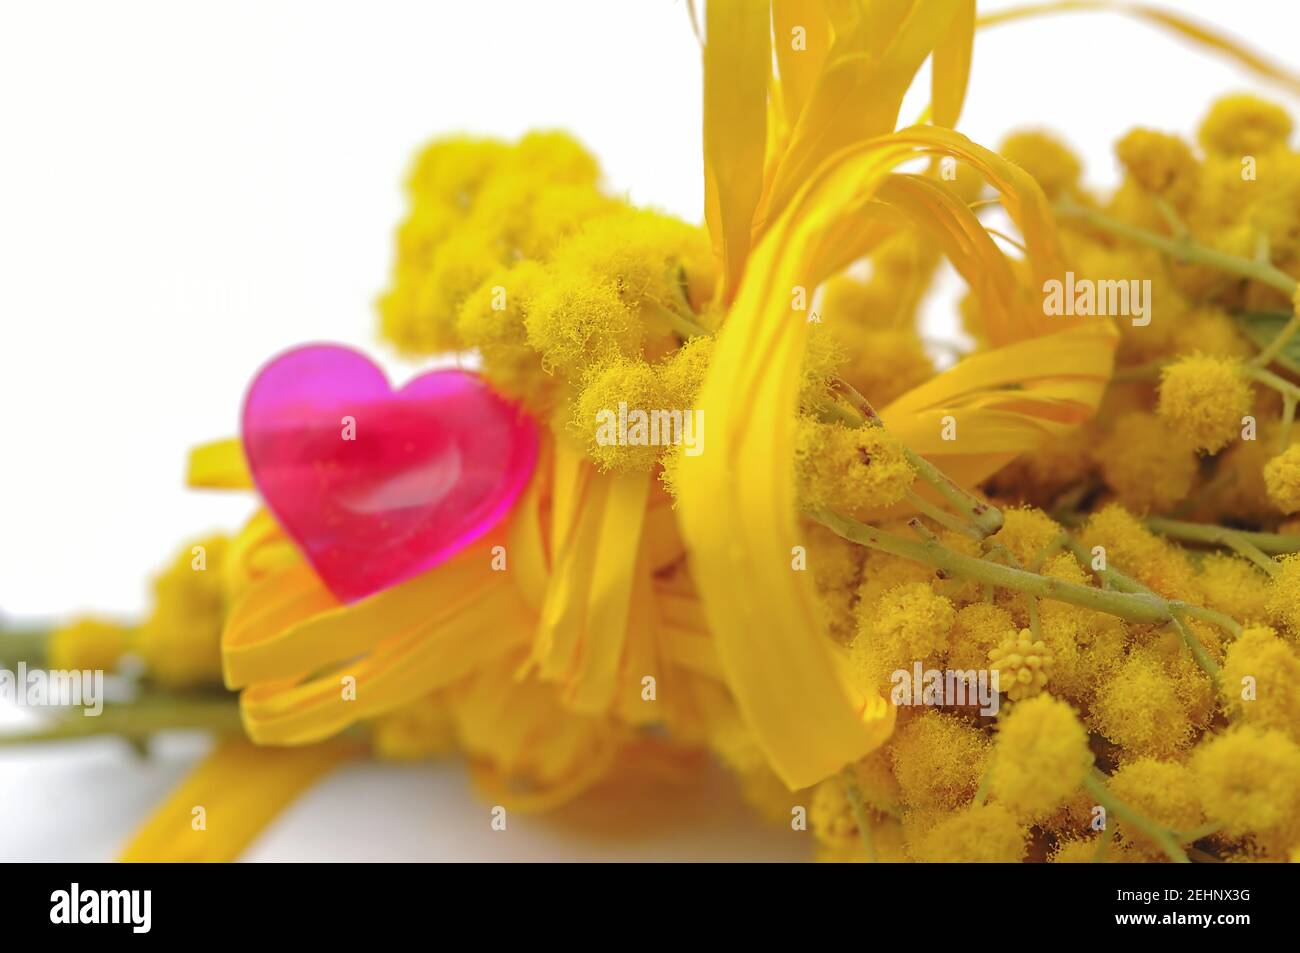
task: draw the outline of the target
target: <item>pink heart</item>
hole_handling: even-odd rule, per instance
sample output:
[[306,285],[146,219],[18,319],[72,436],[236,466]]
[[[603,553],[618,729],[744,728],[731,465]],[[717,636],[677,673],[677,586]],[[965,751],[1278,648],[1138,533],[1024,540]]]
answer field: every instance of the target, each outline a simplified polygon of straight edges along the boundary
[[533,420],[493,392],[478,375],[454,368],[425,373],[394,392],[382,371],[361,352],[337,345],[311,345],[290,350],[269,362],[251,383],[243,409],[242,440],[256,488],[281,525],[298,544],[330,590],[344,602],[353,602],[429,570],[482,536],[506,514],[527,483],[537,460],[538,436]]

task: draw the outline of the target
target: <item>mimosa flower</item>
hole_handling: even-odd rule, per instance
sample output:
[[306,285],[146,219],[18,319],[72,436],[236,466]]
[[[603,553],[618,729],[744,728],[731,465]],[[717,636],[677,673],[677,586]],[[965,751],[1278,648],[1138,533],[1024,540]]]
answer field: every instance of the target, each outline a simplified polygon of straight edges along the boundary
[[131,632],[129,628],[109,621],[83,617],[51,632],[46,645],[46,663],[52,670],[94,670],[113,671],[129,647]]
[[[129,639],[151,679],[175,690],[223,683],[238,694],[241,737],[222,719],[218,747],[127,847],[128,859],[229,859],[315,777],[364,751],[398,760],[461,751],[482,794],[511,810],[545,810],[648,769],[680,778],[711,749],[765,814],[787,824],[804,809],[822,859],[964,861],[1180,859],[1207,819],[1224,834],[1213,849],[1282,856],[1297,837],[1294,639],[1300,628],[1300,541],[1278,517],[1296,498],[1291,438],[1300,388],[1290,381],[1300,249],[1300,154],[1289,149],[1286,113],[1248,96],[1219,102],[1200,129],[1204,155],[1176,136],[1138,129],[1118,143],[1126,182],[1105,198],[1084,189],[1079,160],[1050,133],[1015,133],[997,154],[957,133],[977,26],[1104,3],[1056,3],[977,19],[974,1],[816,4],[712,0],[704,10],[704,229],[607,194],[595,158],[563,132],[531,133],[513,144],[463,137],[432,143],[413,162],[389,286],[377,302],[381,336],[408,357],[475,352],[486,381],[530,412],[541,432],[539,460],[523,495],[488,533],[429,570],[353,603],[340,602],[268,511],[235,535],[186,548],[157,583],[154,609]],[[916,665],[999,672],[1007,705],[998,722],[957,701],[923,712],[888,703],[891,677]],[[944,258],[969,285],[961,316],[978,344],[941,372],[918,328],[920,304]],[[1076,273],[1084,281],[1150,280],[1156,315],[1049,313],[1047,289]],[[624,409],[699,415],[701,443],[603,439],[597,422]],[[112,665],[123,652],[123,632],[80,624],[52,637],[50,659]],[[239,443],[227,440],[194,451],[189,482],[208,488],[252,489]],[[1172,13],[1121,7],[1286,83],[1286,73]],[[898,123],[904,97],[928,60],[931,102],[915,125]],[[1123,817],[1122,844],[1092,837],[1087,826],[1096,803]],[[1267,180],[1245,186],[1239,149],[1268,153]],[[193,804],[220,820],[219,836],[194,837]],[[1014,235],[986,227],[978,212],[999,204]]]
[[1033,698],[1018,702],[1001,718],[995,741],[989,788],[992,797],[1021,819],[1032,820],[1053,810],[1070,795],[1078,791],[1093,763],[1093,756],[1089,750],[1087,733],[1073,709],[1065,702],[1041,694]]

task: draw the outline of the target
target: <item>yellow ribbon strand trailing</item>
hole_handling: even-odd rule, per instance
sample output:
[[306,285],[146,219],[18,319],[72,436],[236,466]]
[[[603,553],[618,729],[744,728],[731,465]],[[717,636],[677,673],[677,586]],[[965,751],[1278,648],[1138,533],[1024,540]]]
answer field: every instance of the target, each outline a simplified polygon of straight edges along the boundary
[[773,91],[780,104],[782,122],[787,131],[795,126],[812,93],[827,56],[831,42],[830,25],[823,11],[823,0],[773,0],[772,11],[775,46],[779,75]]
[[736,286],[749,250],[751,221],[762,191],[767,129],[767,91],[772,59],[769,5],[761,0],[709,0],[706,11],[704,129],[705,213],[721,269],[724,289]]
[[127,862],[223,862],[235,860],[275,817],[318,779],[347,760],[362,754],[362,746],[340,741],[292,749],[260,748],[244,739],[224,739],[174,791],[135,834],[119,858]]
[[187,470],[187,485],[197,488],[224,489],[251,489],[253,485],[240,441],[232,438],[212,442],[192,448],[189,455]]
[[1260,77],[1284,87],[1294,94],[1300,94],[1300,76],[1273,62],[1210,27],[1160,7],[1120,0],[1056,0],[1051,2],[1013,7],[979,17],[978,26],[982,28],[1045,15],[1072,12],[1113,12],[1146,21],[1235,62]]
[[932,64],[931,89],[931,112],[934,124],[951,128],[956,126],[966,95],[971,65],[976,18],[976,0],[964,0],[956,9],[948,26],[934,49]]

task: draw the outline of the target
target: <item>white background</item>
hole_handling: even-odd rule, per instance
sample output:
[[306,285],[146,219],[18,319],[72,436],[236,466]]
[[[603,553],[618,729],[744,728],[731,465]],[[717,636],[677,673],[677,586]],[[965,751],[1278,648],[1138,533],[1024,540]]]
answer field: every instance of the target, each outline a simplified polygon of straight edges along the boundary
[[[145,608],[148,576],[185,538],[237,526],[252,507],[247,497],[186,492],[181,485],[185,454],[193,443],[234,434],[243,387],[264,359],[287,346],[316,338],[370,347],[399,379],[411,374],[376,342],[373,299],[385,284],[393,229],[404,211],[399,184],[412,152],[429,137],[461,130],[511,137],[538,126],[568,128],[600,158],[611,190],[698,222],[701,216],[699,53],[681,0],[406,2],[5,2],[0,16],[0,616],[27,622],[87,610],[131,616]],[[1062,132],[1084,158],[1093,183],[1116,181],[1110,143],[1135,123],[1191,134],[1212,97],[1234,90],[1268,91],[1236,69],[1146,26],[1109,14],[1074,14],[994,28],[977,37],[974,73],[961,131],[992,146],[1013,126],[1047,126]],[[778,834],[752,832],[728,791],[684,801],[679,820],[639,834],[588,836],[543,820],[519,824],[503,843],[472,834],[486,823],[458,768],[351,768],[317,788],[258,843],[254,858],[800,856],[804,846]],[[184,744],[168,746],[152,764],[133,761],[109,741],[60,752],[0,751],[0,859],[106,858],[194,755]],[[1300,4],[1289,0],[1182,0],[1162,5],[1212,22],[1295,69]],[[952,326],[949,289],[932,303],[931,327],[940,335]],[[924,94],[910,98],[905,121],[923,106]]]

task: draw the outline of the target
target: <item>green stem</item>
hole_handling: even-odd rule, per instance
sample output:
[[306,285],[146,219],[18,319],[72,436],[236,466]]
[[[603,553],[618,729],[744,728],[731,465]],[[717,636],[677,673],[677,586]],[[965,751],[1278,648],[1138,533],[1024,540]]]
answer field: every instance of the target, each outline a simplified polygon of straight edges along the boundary
[[1300,398],[1300,388],[1283,378],[1261,367],[1251,367],[1246,370],[1246,376],[1274,389],[1285,397]]
[[1248,541],[1241,539],[1230,534],[1225,539],[1225,544],[1235,552],[1254,564],[1267,574],[1271,576],[1277,574],[1278,566],[1276,562]]
[[1229,546],[1228,538],[1233,537],[1249,544],[1261,552],[1273,555],[1300,552],[1300,535],[1296,535],[1232,529],[1215,525],[1157,517],[1152,517],[1145,520],[1146,525],[1153,531],[1169,538],[1212,545]]
[[1124,593],[1093,588],[1013,568],[956,552],[936,542],[910,540],[824,509],[810,509],[808,515],[842,537],[856,543],[939,568],[950,574],[1044,598],[1105,612],[1133,622],[1148,624],[1171,621],[1173,613],[1167,601],[1155,595],[1142,593]]
[[1208,674],[1217,687],[1220,668],[1176,611],[1173,624],[1184,644],[1188,649],[1200,668]]
[[1177,613],[1211,623],[1223,629],[1234,637],[1240,636],[1244,628],[1234,618],[1224,613],[1206,607],[1180,602],[1171,602],[1170,604]]
[[925,500],[913,491],[909,490],[906,497],[909,503],[916,508],[919,512],[948,529],[959,534],[977,539],[982,538],[979,532],[956,517],[939,507]]
[[1174,832],[1180,843],[1190,843],[1216,833],[1221,829],[1223,825],[1217,822],[1211,822],[1186,832]]
[[1094,863],[1104,863],[1110,845],[1114,839],[1112,832],[1108,830],[1103,830],[1099,835],[1099,844],[1091,860]]
[[1252,366],[1262,368],[1270,364],[1289,342],[1300,328],[1300,311],[1296,311],[1268,344],[1249,362]]
[[1287,393],[1283,398],[1283,417],[1278,435],[1279,445],[1276,453],[1283,454],[1290,445],[1291,435],[1296,415],[1297,401],[1296,396]]
[[98,717],[86,717],[80,709],[59,712],[58,716],[30,731],[0,734],[0,747],[31,743],[113,735],[132,740],[143,739],[163,730],[198,730],[235,733],[242,729],[238,705],[234,695],[227,698],[189,699],[165,695],[148,697],[137,702],[106,705]]
[[993,762],[991,758],[986,765],[978,783],[973,799],[973,803],[978,806],[982,806],[986,801],[991,785],[993,766]]
[[869,817],[857,786],[848,773],[849,769],[845,769],[844,777],[845,794],[851,808],[867,858],[869,863],[876,863],[878,858],[875,849]]
[[710,332],[699,324],[684,316],[656,302],[648,301],[642,304],[642,312],[651,317],[656,318],[665,324],[673,331],[685,339],[702,336],[709,336]]
[[1190,863],[1189,859],[1171,831],[1146,818],[1115,797],[1105,785],[1106,776],[1095,770],[1084,779],[1084,787],[1107,811],[1142,832],[1155,841],[1172,861],[1178,863]]
[[1206,247],[1187,237],[1177,239],[1112,219],[1097,210],[1083,206],[1068,198],[1060,201],[1056,209],[1059,216],[1083,222],[1097,229],[1155,248],[1181,261],[1205,265],[1273,287],[1290,297],[1296,295],[1297,280],[1266,261],[1243,258]]
[[45,648],[49,633],[45,630],[29,629],[0,629],[0,666],[11,669],[20,662],[24,662],[30,667],[42,667],[45,661]]
[[[1001,528],[1003,520],[1001,512],[995,507],[981,500],[962,488],[926,459],[905,446],[904,455],[919,478],[932,487],[951,505],[968,519],[981,537],[993,534]],[[833,388],[862,416],[859,425],[874,426],[884,426],[870,402],[849,383],[838,377],[833,380]]]

